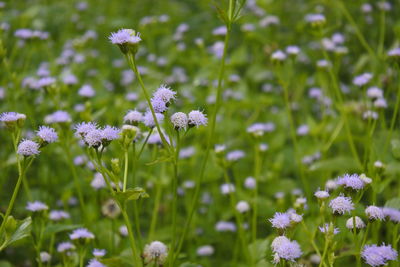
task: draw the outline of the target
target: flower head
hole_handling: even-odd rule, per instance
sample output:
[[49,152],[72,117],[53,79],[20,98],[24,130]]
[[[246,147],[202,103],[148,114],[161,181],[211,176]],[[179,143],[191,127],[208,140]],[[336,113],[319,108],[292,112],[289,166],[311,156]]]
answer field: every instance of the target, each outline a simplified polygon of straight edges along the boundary
[[57,133],[54,128],[53,128],[46,126],[40,126],[38,131],[37,132],[37,136],[39,136],[42,141],[48,143],[52,143],[58,140],[58,136]]
[[335,213],[344,215],[346,212],[350,213],[349,212],[354,209],[354,203],[353,205],[352,200],[350,197],[346,197],[342,195],[339,196],[335,198],[330,201],[329,206],[333,211]]
[[357,216],[349,218],[346,222],[346,228],[351,229],[353,229],[355,227],[357,229],[365,228],[365,224],[360,217]]
[[[143,119],[144,124],[148,127],[152,128],[156,126],[153,115],[151,112],[152,111],[147,111],[144,116]],[[160,113],[155,113],[156,118],[158,123],[161,123],[163,121],[164,117],[164,115]]]
[[121,130],[115,127],[107,125],[102,130],[102,139],[106,140],[107,141],[111,141],[119,138],[119,134]]
[[66,123],[71,121],[71,118],[69,114],[65,111],[63,111],[59,110],[45,117],[45,122],[49,124],[56,123]]
[[129,29],[121,29],[116,32],[111,33],[110,37],[109,35],[109,41],[110,39],[111,43],[119,45],[128,44],[136,44],[140,42],[141,41],[140,34],[140,33],[133,31],[135,30]]
[[49,214],[49,219],[53,221],[60,221],[64,219],[68,219],[70,218],[70,214],[67,212],[60,210],[51,210]]
[[365,210],[366,215],[367,215],[370,220],[384,220],[385,215],[382,208],[375,206],[368,206]]
[[333,224],[331,223],[327,223],[322,226],[319,226],[319,229],[321,233],[328,234],[331,230],[334,235],[335,235],[339,233],[340,232],[339,228],[335,228]]
[[102,263],[95,259],[91,259],[86,267],[106,267],[106,265],[102,264]]
[[365,184],[363,180],[356,174],[345,174],[337,179],[336,183],[339,185],[343,185],[346,188],[350,188],[354,190],[359,190],[363,188]]
[[270,219],[269,220],[274,228],[283,229],[284,229],[290,226],[290,216],[288,213],[284,213],[276,212],[274,215],[274,217]]
[[79,228],[75,230],[69,235],[69,236],[71,240],[86,239],[93,239],[95,238],[94,234],[89,231],[85,228]]
[[39,201],[35,201],[33,202],[28,202],[26,208],[28,210],[32,212],[38,212],[46,210],[48,210],[48,206],[45,204]]
[[361,255],[362,257],[368,265],[373,266],[377,266],[386,265],[388,260],[396,260],[397,258],[397,251],[394,250],[390,245],[386,246],[385,245],[379,246],[378,246],[374,244],[372,245],[365,245]]
[[15,112],[5,112],[0,114],[0,121],[5,122],[15,122],[19,120],[25,120],[27,115],[19,113]]
[[132,110],[128,111],[126,115],[125,115],[123,119],[124,123],[130,123],[136,125],[143,120],[143,114],[140,112],[135,110]]
[[207,125],[208,120],[205,114],[202,112],[198,110],[192,110],[188,115],[188,122],[190,127],[194,127],[194,126],[198,127],[202,125]]
[[81,136],[84,137],[89,131],[97,129],[97,124],[93,122],[83,122],[74,126],[75,132],[77,136]]
[[57,247],[57,251],[60,253],[62,253],[70,250],[74,250],[75,248],[75,246],[70,242],[61,242],[63,243],[59,243]]
[[314,196],[318,198],[319,199],[325,199],[329,197],[330,195],[328,194],[330,193],[324,190],[317,190],[314,194]]
[[161,113],[165,112],[168,108],[166,104],[167,103],[162,100],[157,98],[152,98],[151,100],[151,104],[153,108],[156,113]]
[[84,137],[84,139],[83,139],[88,146],[91,147],[97,148],[98,147],[102,144],[103,136],[103,131],[99,129],[94,129],[87,132],[87,133]]
[[21,155],[28,157],[28,156],[37,155],[40,153],[39,148],[40,147],[39,144],[33,141],[29,140],[22,140],[18,146],[17,151],[18,154]]
[[294,261],[302,255],[302,252],[299,245],[296,241],[292,241],[284,236],[280,236],[276,238],[275,238],[271,245],[272,249],[275,254],[274,256],[275,262],[275,263],[279,262],[281,258],[286,259],[284,260]]
[[166,85],[161,85],[153,94],[153,99],[157,99],[162,101],[166,104],[168,104],[175,100],[176,94],[176,92],[172,90]]
[[186,114],[182,112],[177,112],[172,115],[170,119],[172,124],[173,124],[174,128],[177,130],[185,129],[187,127],[188,123],[188,118]]

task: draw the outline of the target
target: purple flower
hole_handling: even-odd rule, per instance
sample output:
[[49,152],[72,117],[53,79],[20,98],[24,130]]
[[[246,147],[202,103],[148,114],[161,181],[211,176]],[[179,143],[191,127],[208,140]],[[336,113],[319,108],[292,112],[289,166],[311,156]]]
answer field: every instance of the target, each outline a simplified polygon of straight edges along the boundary
[[244,157],[245,155],[245,153],[241,150],[235,150],[233,151],[232,151],[228,153],[227,152],[226,159],[229,161],[236,161]]
[[44,77],[40,79],[37,82],[37,87],[41,88],[48,87],[56,83],[56,79],[52,77]]
[[[152,128],[156,126],[153,115],[152,115],[151,111],[147,111],[144,116],[143,121],[146,126]],[[164,117],[164,115],[160,113],[155,113],[156,117],[158,123],[161,123],[163,121]]]
[[176,92],[172,90],[166,85],[161,85],[153,94],[153,99],[157,99],[162,101],[167,104],[175,100]]
[[108,141],[111,141],[119,138],[120,129],[107,125],[102,130],[102,135],[103,135],[102,139],[104,139]]
[[323,190],[319,190],[315,192],[314,195],[316,197],[319,199],[325,199],[329,197],[330,196],[328,192]]
[[385,215],[382,209],[382,208],[375,206],[368,206],[365,210],[366,215],[367,215],[370,220],[384,220]]
[[69,219],[70,217],[69,213],[61,210],[51,210],[49,214],[49,219],[55,221],[60,221],[64,219]]
[[379,246],[378,246],[374,244],[372,245],[368,245],[364,246],[364,248],[362,252],[362,257],[368,265],[373,266],[377,266],[386,265],[388,260],[396,260],[398,255],[397,253],[390,245],[386,246],[385,245]]
[[93,255],[96,257],[102,257],[106,254],[106,250],[104,249],[94,249],[93,251]]
[[187,127],[188,123],[188,118],[186,114],[182,112],[177,112],[172,115],[170,119],[171,121],[171,122],[176,130],[184,129]]
[[75,230],[69,235],[71,240],[84,239],[93,239],[95,238],[94,234],[89,231],[85,228],[79,228]]
[[290,226],[290,215],[287,213],[282,213],[279,212],[275,213],[273,218],[269,219],[269,220],[274,228],[283,229],[284,229]]
[[345,174],[344,176],[338,177],[336,182],[338,185],[342,185],[346,188],[350,188],[355,190],[359,190],[363,188],[365,184],[363,180],[356,174]]
[[28,210],[32,212],[37,212],[41,211],[48,210],[48,206],[45,204],[39,201],[35,201],[33,202],[28,202],[26,208]]
[[352,200],[350,197],[346,197],[342,195],[339,196],[335,198],[330,201],[329,206],[333,211],[335,213],[344,215],[346,212],[350,213],[349,212],[354,209],[354,203],[353,205]]
[[165,102],[163,100],[156,98],[152,98],[151,100],[151,104],[156,114],[157,113],[162,113],[166,111],[168,109]]
[[208,120],[205,114],[202,112],[198,110],[192,110],[188,115],[189,126],[194,127],[194,126],[198,127],[202,125],[207,125]]
[[39,148],[39,144],[33,141],[29,140],[22,140],[18,146],[17,151],[18,154],[21,155],[28,157],[28,156],[37,155],[40,153]]
[[319,226],[319,228],[320,232],[325,234],[329,233],[330,229],[334,230],[333,231],[334,236],[335,235],[339,233],[340,232],[339,228],[335,228],[332,223],[327,223],[322,226]]
[[46,126],[40,126],[38,132],[37,130],[37,134],[44,142],[51,143],[52,143],[58,140],[58,136],[57,133],[54,128],[53,128]]
[[102,263],[95,259],[91,259],[86,267],[106,267],[106,265],[102,264]]
[[131,123],[138,123],[142,121],[143,119],[143,114],[141,112],[134,110],[129,110],[125,116],[124,116],[123,120],[126,124],[126,122]]
[[75,246],[70,242],[61,242],[63,243],[59,243],[57,247],[57,251],[60,253],[62,253],[66,251],[73,250],[75,249]]
[[70,116],[67,112],[63,111],[57,111],[45,117],[45,122],[49,124],[56,123],[64,123],[72,121]]
[[363,74],[356,76],[353,80],[353,84],[357,86],[362,86],[366,84],[372,79],[373,75],[370,73],[363,73]]
[[121,29],[116,32],[111,33],[110,37],[109,35],[109,41],[110,39],[111,43],[119,45],[128,44],[136,44],[140,42],[141,40],[140,35],[141,34],[137,32],[137,34],[134,30],[130,29]]
[[0,121],[5,122],[13,122],[17,121],[21,119],[24,120],[26,119],[26,115],[20,113],[14,112],[5,112],[0,114]]
[[84,122],[77,124],[74,126],[75,132],[77,136],[85,136],[89,131],[97,129],[97,124],[94,122]]
[[388,207],[384,207],[383,209],[383,212],[386,218],[387,216],[391,221],[396,223],[400,223],[400,211],[396,209]]
[[99,129],[95,129],[88,131],[84,137],[84,142],[90,147],[94,147],[94,148],[98,147],[102,144],[103,136],[103,131]]
[[89,98],[94,97],[96,93],[92,86],[87,84],[83,85],[79,90],[78,93],[80,96]]
[[284,260],[294,261],[302,255],[302,252],[299,245],[296,241],[292,241],[284,236],[280,236],[276,238],[275,238],[271,246],[274,253],[275,253],[274,258],[274,262],[277,263],[279,262],[281,258],[286,259]]

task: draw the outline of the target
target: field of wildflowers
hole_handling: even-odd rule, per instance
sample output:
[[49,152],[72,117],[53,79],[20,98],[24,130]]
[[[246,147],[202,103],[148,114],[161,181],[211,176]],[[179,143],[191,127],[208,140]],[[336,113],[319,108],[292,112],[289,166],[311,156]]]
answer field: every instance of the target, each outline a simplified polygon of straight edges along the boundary
[[400,211],[400,9],[398,1],[332,0],[299,1],[246,0],[85,0],[81,1],[13,0],[0,3],[0,266],[78,267],[169,267],[358,266],[398,266]]

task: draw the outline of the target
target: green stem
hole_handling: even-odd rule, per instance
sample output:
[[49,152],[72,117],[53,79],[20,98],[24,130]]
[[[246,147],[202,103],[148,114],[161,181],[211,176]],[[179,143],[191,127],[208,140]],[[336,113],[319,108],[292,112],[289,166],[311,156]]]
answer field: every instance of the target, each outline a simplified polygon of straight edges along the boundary
[[[157,222],[158,214],[162,190],[162,183],[156,183],[156,191],[154,209],[153,207],[151,222],[150,224],[149,237],[148,236],[149,241],[153,240],[153,238]],[[164,163],[161,167],[160,176],[162,179],[164,176],[165,168],[165,164]]]
[[141,267],[142,265],[141,261],[137,252],[137,250],[134,236],[129,218],[126,212],[125,207],[121,205],[121,212],[123,216],[126,226],[127,226],[129,238],[131,246],[132,253],[134,260],[134,266],[137,267],[135,266]]
[[129,158],[128,153],[128,149],[125,149],[124,154],[124,170],[123,187],[123,192],[127,191],[126,190],[127,182],[128,172]]
[[[207,144],[199,175],[197,176],[195,189],[194,191],[189,213],[187,217],[183,232],[179,241],[177,250],[176,251],[176,255],[178,255],[183,245],[184,240],[185,240],[192,222],[193,217],[198,205],[199,197],[201,186],[203,180],[208,159],[213,142],[215,133],[216,119],[219,108],[222,106],[222,85],[225,69],[227,50],[230,34],[231,28],[229,23],[227,32],[225,36],[224,45],[223,55],[222,55],[218,78],[217,95],[216,102],[214,106],[214,110],[211,117],[207,141]],[[233,3],[230,1],[230,5]]]
[[255,155],[254,172],[256,183],[254,190],[254,197],[252,223],[252,242],[256,241],[257,235],[257,223],[258,203],[258,189],[259,179],[261,164],[260,151],[258,142],[256,142],[254,150]]

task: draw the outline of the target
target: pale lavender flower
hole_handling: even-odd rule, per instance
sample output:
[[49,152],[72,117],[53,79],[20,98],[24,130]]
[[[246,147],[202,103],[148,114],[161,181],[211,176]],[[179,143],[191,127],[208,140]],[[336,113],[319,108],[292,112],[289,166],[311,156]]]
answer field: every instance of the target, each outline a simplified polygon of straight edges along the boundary
[[245,156],[245,152],[241,150],[236,150],[232,151],[228,153],[227,152],[226,159],[229,161],[237,161]]
[[375,206],[368,206],[365,210],[366,215],[367,215],[370,220],[384,220],[385,215],[382,209],[382,208]]
[[[147,111],[144,115],[143,120],[144,124],[148,127],[152,128],[156,126],[153,115],[151,112],[152,111]],[[161,123],[163,121],[164,117],[164,115],[160,113],[155,113],[156,117],[158,123]]]
[[185,129],[188,125],[188,117],[185,113],[181,112],[177,112],[172,115],[170,119],[172,124],[176,130],[178,130]]
[[84,239],[93,239],[95,238],[94,234],[89,231],[85,228],[79,228],[75,230],[69,235],[69,236],[71,240]]
[[286,49],[286,53],[290,55],[298,55],[300,52],[300,48],[298,46],[290,45],[292,46],[287,46]]
[[388,53],[388,56],[391,57],[400,57],[400,47],[396,47],[398,48],[391,49]]
[[202,257],[206,256],[210,256],[214,254],[214,247],[210,245],[203,245],[205,246],[201,246],[197,248],[196,253],[198,256]]
[[305,18],[306,21],[310,23],[324,23],[326,20],[325,16],[322,14],[307,14]]
[[78,93],[80,96],[89,98],[94,97],[96,93],[92,86],[88,84],[83,85],[79,90]]
[[60,221],[64,219],[68,219],[70,218],[70,214],[67,212],[60,210],[51,210],[49,214],[49,219],[53,221]]
[[335,235],[339,233],[340,232],[339,228],[335,228],[332,223],[327,223],[322,226],[319,226],[319,228],[320,232],[325,234],[329,233],[329,231],[333,230],[333,234]]
[[366,225],[365,224],[360,217],[357,216],[349,218],[346,222],[346,228],[350,229],[354,229],[354,226],[357,229],[365,228]]
[[68,251],[76,249],[75,248],[75,246],[70,242],[62,242],[57,245],[57,250],[60,254],[61,253]]
[[83,139],[86,144],[90,147],[94,147],[94,148],[98,147],[102,144],[103,136],[103,131],[99,129],[94,129],[87,132]]
[[287,56],[283,51],[279,50],[278,50],[273,53],[272,52],[271,59],[274,61],[282,62],[283,61],[287,58]]
[[296,133],[297,131],[297,135],[302,136],[304,136],[308,134],[309,132],[309,126],[304,124],[302,125],[301,125],[297,128]]
[[332,210],[334,213],[344,215],[342,214],[348,213],[352,210],[354,210],[354,203],[353,205],[352,200],[350,197],[346,197],[342,195],[339,196],[335,198],[330,201],[329,206]]
[[296,241],[292,241],[287,238],[283,236],[282,236],[275,238],[271,246],[274,253],[275,253],[274,258],[274,262],[277,263],[279,262],[281,258],[286,260],[293,261],[294,261],[302,255],[302,252],[299,245]]
[[364,188],[365,184],[362,179],[361,180],[358,174],[345,174],[344,176],[338,177],[336,183],[345,187],[346,188],[350,188],[354,190],[359,190],[363,188]]
[[400,210],[393,208],[388,207],[384,207],[383,210],[385,217],[388,217],[390,220],[391,221],[395,223],[400,223]]
[[140,33],[133,31],[135,30],[129,29],[121,29],[116,32],[111,33],[110,37],[109,35],[109,41],[110,39],[111,43],[119,45],[128,44],[136,44],[140,42],[141,41],[140,34]]
[[40,255],[40,261],[43,263],[49,262],[51,260],[51,256],[48,252],[44,251],[41,251],[39,257]]
[[142,121],[143,119],[143,114],[141,112],[134,110],[129,110],[126,115],[125,115],[123,119],[124,123],[127,123],[136,124]]
[[34,155],[38,155],[40,153],[39,148],[40,147],[39,144],[33,141],[29,140],[22,140],[19,144],[17,149],[17,153],[20,155],[26,156],[26,157]]
[[256,186],[256,182],[255,178],[251,177],[247,177],[244,182],[244,184],[245,188],[250,189],[254,189]]
[[76,76],[70,73],[66,73],[68,74],[65,74],[62,78],[63,83],[67,85],[74,85],[78,83],[78,80]]
[[45,117],[45,122],[49,124],[56,123],[64,123],[71,122],[71,118],[69,114],[65,111],[63,111],[59,110]]
[[52,77],[44,77],[40,79],[37,82],[37,86],[41,88],[48,87],[56,83],[56,79]]
[[106,252],[106,250],[104,249],[99,249],[95,248],[93,251],[93,256],[97,257],[101,257],[105,256]]
[[368,265],[372,266],[376,266],[387,265],[387,261],[390,260],[396,260],[398,255],[397,252],[390,245],[386,246],[385,245],[379,246],[378,246],[374,244],[372,245],[365,245],[362,252],[362,257]]
[[15,122],[19,120],[25,120],[27,115],[15,112],[5,112],[0,114],[0,121],[8,123],[9,122]]
[[104,188],[106,187],[106,183],[102,174],[100,173],[95,173],[93,180],[91,182],[90,186],[96,190],[100,190],[98,189]]
[[119,134],[121,130],[118,128],[111,126],[107,125],[101,130],[102,134],[102,139],[107,141],[111,141],[119,138]]
[[151,104],[154,110],[154,112],[158,113],[162,113],[166,111],[168,108],[166,104],[167,103],[162,100],[157,98],[152,98],[151,100]]
[[362,86],[366,84],[372,79],[373,75],[370,73],[363,73],[363,74],[356,76],[353,80],[353,84],[357,86]]
[[161,100],[167,104],[175,100],[176,94],[176,92],[172,90],[171,89],[171,88],[166,85],[161,85],[153,94],[153,99],[157,99]]
[[221,232],[226,232],[231,231],[229,232],[234,232],[236,231],[236,227],[235,223],[227,221],[219,221],[215,226],[216,231]]
[[222,194],[224,195],[235,192],[235,186],[233,184],[229,183],[225,183],[221,185],[220,189]]
[[220,26],[216,28],[212,31],[212,34],[218,36],[222,36],[226,35],[227,31],[227,27],[225,26]]
[[184,158],[189,158],[194,155],[196,151],[195,147],[191,146],[183,148],[179,151],[179,158],[186,159]]
[[35,202],[28,202],[26,208],[28,210],[32,212],[38,212],[46,210],[48,210],[48,206],[42,202],[38,201],[33,201]]
[[203,125],[207,125],[208,120],[205,114],[202,112],[198,110],[194,110],[188,113],[188,122],[190,127],[194,127],[195,126],[197,127]]
[[250,210],[250,206],[248,202],[244,201],[239,201],[236,205],[236,210],[241,213],[244,213]]
[[274,215],[274,217],[270,219],[269,220],[274,228],[283,229],[284,229],[290,226],[290,217],[288,213],[284,213],[276,212]]
[[316,197],[319,199],[325,199],[329,197],[329,195],[330,197],[329,192],[323,190],[319,190],[315,192],[314,195]]
[[377,87],[371,87],[367,89],[367,96],[370,98],[381,98],[383,97],[383,93],[382,89],[381,89]]
[[75,132],[77,136],[81,136],[83,137],[89,132],[98,128],[97,124],[94,122],[83,122],[78,124],[77,124],[74,126]]
[[46,126],[40,126],[38,131],[37,132],[37,136],[39,136],[42,141],[48,143],[52,143],[58,140],[58,135],[54,128],[53,128]]
[[95,259],[91,259],[86,267],[108,267],[97,260]]

